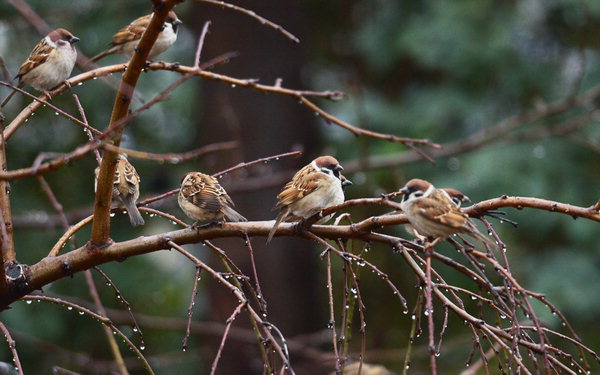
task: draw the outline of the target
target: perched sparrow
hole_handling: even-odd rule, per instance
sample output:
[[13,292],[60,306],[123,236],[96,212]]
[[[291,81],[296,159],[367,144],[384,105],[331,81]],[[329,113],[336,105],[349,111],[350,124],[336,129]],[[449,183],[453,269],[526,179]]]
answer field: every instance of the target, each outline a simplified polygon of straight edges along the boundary
[[[131,58],[135,52],[138,43],[149,24],[153,13],[139,18],[128,25],[120,29],[113,37],[110,47],[92,58],[91,61],[94,62],[106,56],[113,54],[123,54]],[[170,46],[174,44],[177,38],[178,27],[182,22],[177,17],[174,11],[170,11],[164,24],[162,30],[159,34],[148,56],[149,60],[154,57],[167,50]]]
[[348,186],[353,185],[352,181],[351,181],[344,176],[345,175],[340,174],[340,179],[342,188],[345,192],[345,190]]
[[[469,202],[470,200],[466,195],[456,189],[450,188],[443,188],[440,190],[447,194],[447,195],[457,207],[460,207],[463,202]],[[426,237],[419,234],[411,224],[405,224],[405,230],[410,234],[417,238],[421,243],[425,243]]]
[[[298,221],[310,218],[324,209],[344,202],[343,185],[347,186],[353,183],[345,178],[342,184],[340,171],[344,169],[333,156],[320,156],[297,172],[290,181],[286,184],[281,192],[277,197],[279,201],[274,209],[281,209],[269,234],[267,242],[271,240],[277,228],[281,222],[292,221]],[[316,223],[323,223],[330,219],[332,215],[321,219]]]
[[[17,87],[21,88],[28,85],[47,94],[47,91],[57,86],[65,81],[70,75],[72,71],[77,57],[77,53],[73,44],[80,40],[65,29],[60,28],[51,32],[37,44],[27,59],[20,67],[18,73],[15,78],[18,79]],[[0,106],[4,107],[16,91],[13,90]]]
[[[139,186],[140,178],[132,164],[127,159],[126,155],[120,154],[117,159],[117,165],[113,184],[112,203],[113,207],[120,208],[124,208],[127,212],[132,226],[139,226],[145,223],[136,205],[136,202],[139,196]],[[95,183],[95,191],[96,188],[99,170],[99,166],[95,171],[96,178]]]
[[464,194],[456,189],[450,188],[442,188],[441,190],[445,192],[454,203],[460,208],[461,204],[466,202],[470,202],[470,201],[469,197]]
[[204,225],[209,225],[216,222],[220,223],[225,221],[236,222],[248,220],[233,209],[234,203],[224,189],[218,182],[216,178],[199,172],[188,172],[183,178],[181,188],[178,197],[178,202],[180,207],[186,215],[197,222],[193,224],[201,223]]
[[493,243],[487,238],[479,232],[475,225],[469,220],[469,216],[465,213],[461,211],[457,204],[453,202],[448,193],[440,189],[436,189],[432,184],[424,180],[418,179],[413,179],[408,182],[400,191],[403,195],[401,206],[410,223],[416,230],[420,234],[426,237],[433,244],[454,234],[463,233],[478,239],[493,247]]

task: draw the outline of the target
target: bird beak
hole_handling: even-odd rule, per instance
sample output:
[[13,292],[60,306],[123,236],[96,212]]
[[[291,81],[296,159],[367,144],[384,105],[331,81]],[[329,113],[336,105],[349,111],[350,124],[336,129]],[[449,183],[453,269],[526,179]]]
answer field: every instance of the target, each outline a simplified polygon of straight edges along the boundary
[[72,44],[76,43],[81,40],[77,37],[73,36],[69,39],[69,43]]
[[176,19],[173,21],[173,25],[177,26],[178,25],[182,24],[183,23],[180,19]]
[[334,167],[334,171],[342,171],[345,169],[340,165],[338,165]]
[[467,202],[471,202],[471,200],[468,196],[464,195],[463,197],[463,201]]
[[352,185],[353,185],[352,181],[348,180],[350,179],[345,179],[342,183],[342,187],[346,187]]
[[404,195],[408,194],[409,193],[409,189],[405,187],[403,188],[398,192]]

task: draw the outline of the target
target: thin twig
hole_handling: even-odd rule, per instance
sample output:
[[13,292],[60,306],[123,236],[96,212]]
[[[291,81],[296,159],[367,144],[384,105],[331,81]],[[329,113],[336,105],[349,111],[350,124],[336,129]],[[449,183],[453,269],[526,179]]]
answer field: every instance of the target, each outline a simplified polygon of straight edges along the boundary
[[227,338],[232,324],[235,319],[241,312],[243,308],[245,308],[247,302],[241,302],[232,313],[230,317],[227,319],[226,324],[225,330],[223,334],[222,339],[215,357],[211,366],[211,370],[210,374],[213,375],[216,373],[217,366],[220,358]]
[[55,111],[55,113],[59,114],[65,117],[70,120],[74,123],[96,134],[101,134],[101,132],[78,119],[59,108],[55,106],[46,100],[44,94],[40,97],[36,97],[36,96],[25,91],[20,88],[10,84],[6,82],[0,81],[0,85],[8,87],[24,95],[29,97]]
[[240,163],[235,166],[219,172],[213,174],[212,177],[218,177],[232,172],[239,169],[248,167],[257,164],[262,163],[266,163],[272,160],[278,160],[281,158],[293,156],[298,156],[303,153],[299,151],[292,151],[294,152],[289,152],[275,155],[263,158],[257,159],[253,161],[244,163]]
[[12,355],[15,366],[19,374],[20,375],[24,375],[23,371],[16,348],[16,343],[13,339],[10,333],[6,327],[1,321],[0,324],[0,329],[5,337]]
[[198,284],[200,280],[201,276],[201,268],[197,266],[196,268],[193,287],[187,311],[187,324],[184,338],[182,341],[182,350],[186,352],[188,345],[188,339],[190,335],[192,319],[193,314],[193,310],[195,303],[195,299],[197,295],[198,291]]
[[150,374],[154,374],[154,373],[147,360],[141,352],[129,339],[124,333],[117,328],[109,318],[105,317],[77,304],[57,298],[38,295],[26,295],[21,298],[21,300],[28,301],[44,301],[66,307],[69,310],[74,310],[83,315],[87,315],[95,319],[99,322],[109,327],[113,333],[119,336],[131,350],[133,350],[144,366],[145,370]]
[[256,293],[257,299],[258,297],[260,311],[263,316],[267,316],[267,304],[261,289],[257,271],[255,259],[251,241],[247,234],[244,234],[245,240],[245,244],[248,248],[249,252],[255,286]]
[[172,164],[178,164],[210,153],[235,149],[239,147],[239,142],[235,141],[230,141],[226,142],[222,142],[210,144],[199,148],[181,153],[164,153],[160,154],[147,152],[143,151],[131,150],[115,146],[108,143],[103,144],[101,148],[117,153],[122,153],[134,158],[163,162],[166,161]]
[[194,57],[194,62],[193,66],[196,68],[200,69],[200,58],[204,43],[209,28],[211,24],[211,21],[207,21],[204,25],[202,31],[198,40],[198,42],[196,50]]
[[225,8],[228,8],[237,11],[241,12],[253,18],[257,19],[261,24],[268,26],[280,32],[287,38],[295,43],[299,43],[300,41],[298,38],[286,30],[281,26],[272,22],[267,19],[256,14],[254,11],[245,9],[241,7],[222,1],[214,0],[197,0],[195,1],[209,3]]
[[[108,326],[104,325],[103,324],[103,328],[108,341],[113,356],[117,367],[121,375],[128,375],[129,373],[126,366],[122,355],[118,346],[118,344],[111,330]],[[101,315],[107,317],[107,314],[101,300],[94,282],[92,274],[89,270],[85,270],[84,273],[87,285],[91,296],[93,300],[96,307],[96,311]]]

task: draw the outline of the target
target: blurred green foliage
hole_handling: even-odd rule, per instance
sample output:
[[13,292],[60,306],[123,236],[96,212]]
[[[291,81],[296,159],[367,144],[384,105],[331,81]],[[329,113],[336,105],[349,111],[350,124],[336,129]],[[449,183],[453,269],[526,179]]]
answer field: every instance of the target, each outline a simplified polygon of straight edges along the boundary
[[[465,1],[410,0],[310,1],[303,2],[303,13],[274,15],[272,19],[286,27],[286,21],[300,21],[307,33],[299,35],[305,58],[301,74],[307,89],[339,89],[350,94],[346,101],[322,104],[335,115],[351,123],[385,133],[429,139],[442,144],[458,141],[480,130],[535,107],[536,103],[560,100],[573,92],[581,93],[600,83],[600,2],[579,0]],[[596,119],[574,133],[529,141],[519,135],[537,134],[582,112],[575,110],[525,127],[480,149],[437,160],[435,166],[424,161],[384,169],[363,171],[349,177],[356,182],[347,192],[350,199],[396,190],[408,178],[423,177],[440,186],[458,187],[475,202],[504,194],[540,197],[589,207],[600,198],[597,176],[600,170],[599,152],[583,146],[577,139],[600,145],[600,129]],[[567,317],[590,348],[600,348],[600,303],[600,249],[597,223],[541,211],[505,209],[509,217],[519,222],[518,230],[506,224],[494,224],[507,246],[514,275],[526,288],[545,294]],[[99,323],[54,305],[15,303],[0,318],[14,334],[26,373],[45,374],[55,364],[83,371],[87,362],[73,357],[78,352],[97,360],[111,358]],[[177,254],[164,251],[102,266],[138,313],[185,319],[195,269]],[[124,147],[157,152],[181,152],[197,147],[198,134],[208,128],[197,120],[204,111],[202,81],[191,80],[171,95],[171,99],[136,118],[127,129]],[[50,24],[67,28],[83,40],[78,46],[89,56],[103,49],[116,29],[150,10],[149,1],[57,1],[29,0],[29,4]],[[366,273],[362,279],[368,310],[367,348],[391,368],[400,372],[410,322],[379,278]],[[88,139],[79,128],[45,107],[20,129],[8,144],[9,169],[29,166],[40,152],[67,152]],[[193,358],[183,356],[177,365],[162,361],[160,355],[179,351],[184,330],[150,329],[145,330],[149,357],[156,356],[157,374],[206,373],[216,349],[215,340],[205,342],[192,338]],[[90,156],[46,176],[66,212],[92,209],[94,158]],[[0,53],[12,74],[41,37],[8,2],[0,3]],[[396,154],[405,150],[398,144],[361,139],[334,127],[321,127],[324,147],[343,161]],[[96,79],[53,99],[53,103],[73,114],[77,113],[71,94],[78,94],[91,124],[101,129],[107,126],[115,90]],[[200,160],[177,166],[137,160],[143,191],[160,193],[177,187],[181,175],[191,168],[210,168],[210,161]],[[12,213],[21,218],[54,213],[35,180],[28,179],[12,183]],[[15,236],[20,262],[33,263],[44,257],[61,233],[60,229],[17,229]],[[458,319],[451,316],[446,341],[439,361],[457,374],[472,347],[470,334]],[[196,44],[192,23],[205,21],[189,1],[176,9],[184,24],[176,45],[159,58],[188,64]],[[403,287],[409,301],[414,301],[416,281],[400,258],[386,249],[372,248],[367,257]],[[123,214],[114,217],[113,238],[117,240],[174,229],[173,225],[150,217],[141,232],[133,232]],[[44,292],[90,301],[82,274],[49,285]],[[141,77],[139,90],[146,101],[175,79],[170,72],[147,72]],[[224,322],[229,312],[217,317],[208,301],[208,281],[203,280],[194,318]],[[108,308],[123,308],[112,291],[96,276],[103,300]],[[16,96],[4,113],[9,119],[30,100]],[[538,312],[548,326],[559,329],[559,323],[543,306]],[[448,271],[447,282],[473,288],[463,276]],[[426,371],[427,357],[416,353],[413,367]],[[378,357],[377,349],[399,349],[393,358]],[[228,22],[233,30],[237,20],[224,14],[215,24]],[[372,214],[372,210],[358,209],[352,213],[357,219]],[[2,361],[11,361],[6,345],[1,346]],[[192,248],[210,260],[207,249],[199,245]],[[461,256],[447,246],[445,253],[462,262]],[[124,61],[120,56],[108,57],[102,64]],[[76,235],[80,245],[86,241],[87,230]],[[172,201],[167,211],[183,217]],[[398,326],[390,327],[398,316],[405,320]],[[325,288],[317,303],[326,304]],[[424,338],[414,345],[425,347]]]

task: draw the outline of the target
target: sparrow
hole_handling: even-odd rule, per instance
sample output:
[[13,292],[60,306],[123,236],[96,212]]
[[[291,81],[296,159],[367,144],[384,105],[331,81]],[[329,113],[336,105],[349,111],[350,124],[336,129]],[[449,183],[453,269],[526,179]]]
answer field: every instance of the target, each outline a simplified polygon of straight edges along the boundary
[[[297,172],[278,195],[278,202],[274,209],[281,209],[268,236],[267,242],[270,242],[277,228],[281,222],[298,221],[307,219],[327,208],[344,202],[344,185],[348,186],[353,183],[344,177],[343,182],[340,172],[344,169],[334,157],[328,155],[318,157]],[[330,215],[320,219],[317,224],[326,222],[334,215]]]
[[[135,20],[128,25],[122,28],[114,35],[108,48],[92,58],[91,61],[95,62],[104,57],[113,54],[122,54],[131,58],[135,52],[138,43],[149,24],[153,14],[149,14],[141,17]],[[174,11],[170,11],[164,24],[162,30],[159,34],[148,56],[148,60],[167,50],[170,46],[174,44],[177,38],[178,27],[182,22],[177,17]]]
[[[132,226],[141,226],[145,223],[136,205],[137,200],[140,194],[139,187],[140,178],[132,164],[127,159],[126,154],[120,154],[117,158],[117,165],[113,184],[112,201],[112,206],[116,208],[122,208],[126,210]],[[96,178],[95,181],[95,192],[97,186],[99,170],[98,166],[95,171]]]
[[352,181],[351,181],[344,176],[345,175],[340,174],[340,179],[342,188],[345,192],[345,190],[348,186],[353,185]]
[[[469,197],[464,194],[456,189],[452,188],[442,188],[441,190],[446,193],[449,199],[451,199],[454,204],[458,207],[460,207],[462,203],[466,202],[470,202]],[[407,232],[415,237],[423,244],[427,238],[419,234],[411,224],[405,224],[404,227]]]
[[453,188],[442,188],[441,190],[445,192],[449,197],[456,205],[458,207],[459,207],[463,204],[461,203],[470,202],[470,198],[458,190]]
[[185,214],[196,221],[193,226],[202,223],[200,226],[210,225],[214,223],[247,221],[248,220],[233,209],[234,203],[223,187],[219,184],[216,178],[199,172],[189,172],[183,177],[180,191],[178,197],[178,202],[180,207]]
[[[27,59],[20,67],[15,79],[18,79],[17,87],[21,88],[28,85],[38,90],[43,92],[49,97],[47,92],[67,80],[73,69],[77,57],[77,53],[73,44],[81,40],[62,27],[51,32],[42,39],[34,48]],[[16,91],[14,89],[0,105],[0,108],[5,106]]]
[[421,179],[412,179],[399,191],[403,196],[401,207],[414,229],[421,235],[427,238],[431,247],[439,241],[447,238],[452,235],[461,233],[471,236],[480,240],[486,244],[493,247],[494,245],[490,240],[480,233],[476,226],[470,220],[468,215],[460,210],[460,207],[455,203],[447,192],[441,189],[437,189],[430,183]]

